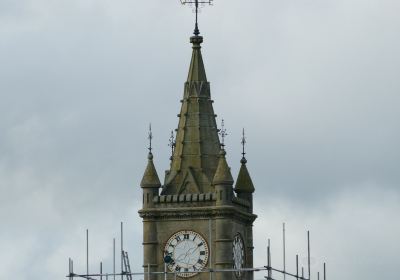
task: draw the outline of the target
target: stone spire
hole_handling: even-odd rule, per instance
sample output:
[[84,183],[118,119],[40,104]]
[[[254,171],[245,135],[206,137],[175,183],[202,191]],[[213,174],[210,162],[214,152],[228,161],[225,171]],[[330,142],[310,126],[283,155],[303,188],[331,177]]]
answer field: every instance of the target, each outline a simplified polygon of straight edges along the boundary
[[153,156],[151,152],[149,152],[148,157],[148,163],[146,168],[142,179],[140,185],[143,188],[157,188],[161,187],[161,184],[153,162]]
[[201,52],[201,44],[203,41],[203,36],[195,35],[190,38],[193,50],[187,80],[184,86],[184,93],[178,124],[175,149],[172,157],[171,168],[166,173],[162,194],[206,193],[213,191],[211,185],[218,163],[218,157],[220,146],[217,127],[210,92],[210,85],[206,78],[206,74]]

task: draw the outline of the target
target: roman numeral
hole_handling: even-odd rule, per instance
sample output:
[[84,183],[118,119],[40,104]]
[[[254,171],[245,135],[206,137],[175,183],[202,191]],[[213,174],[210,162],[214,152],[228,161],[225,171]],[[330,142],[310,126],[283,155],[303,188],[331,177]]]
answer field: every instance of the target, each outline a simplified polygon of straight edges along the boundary
[[176,236],[175,238],[177,241],[177,242],[181,241],[181,237],[180,236]]
[[199,259],[198,260],[197,262],[200,264],[203,264],[203,260]]
[[189,234],[184,234],[184,239],[189,239]]
[[200,255],[205,255],[205,251],[200,251]]
[[180,272],[181,271],[181,267],[180,267],[177,265],[175,269],[175,271],[179,271]]
[[203,242],[202,242],[198,244],[198,248],[199,247],[203,245]]

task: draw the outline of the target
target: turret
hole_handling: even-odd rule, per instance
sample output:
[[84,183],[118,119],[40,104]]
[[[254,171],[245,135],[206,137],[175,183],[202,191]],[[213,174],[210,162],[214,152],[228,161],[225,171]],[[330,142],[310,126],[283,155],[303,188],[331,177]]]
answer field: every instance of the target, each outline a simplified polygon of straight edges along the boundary
[[142,189],[143,193],[143,208],[152,208],[153,206],[153,199],[154,197],[159,195],[159,189],[161,186],[161,184],[154,165],[153,160],[153,155],[150,150],[148,157],[148,162],[142,179],[140,185]]
[[[222,141],[222,146],[219,155],[219,159],[213,182],[216,195],[216,207],[232,207],[233,189],[233,178],[225,157],[226,153]],[[232,245],[231,241],[232,235],[230,228],[231,224],[229,219],[216,219],[215,224],[215,269],[228,269],[232,267]],[[215,276],[215,280],[230,280],[234,276],[230,273],[217,273]],[[225,133],[222,127],[221,132]]]
[[[145,209],[154,208],[153,198],[159,195],[159,188],[162,187],[154,165],[153,160],[153,155],[151,151],[151,141],[152,135],[150,129],[149,135],[150,143],[147,166],[140,184],[143,192],[143,206],[141,212]],[[157,238],[157,226],[155,222],[151,220],[143,220],[143,267],[148,271],[156,271],[157,269],[158,243]],[[151,276],[145,275],[144,278],[146,280],[155,280],[157,279],[156,275],[152,274]]]
[[249,202],[250,204],[249,212],[252,213],[253,203],[253,194],[255,190],[254,186],[246,165],[247,161],[245,157],[245,155],[244,146],[246,142],[245,140],[244,131],[243,129],[243,134],[242,141],[243,149],[242,154],[241,165],[234,189],[237,195],[237,197],[245,200]]
[[225,157],[226,151],[222,148],[219,155],[219,160],[217,168],[215,175],[213,179],[213,184],[215,189],[216,197],[216,206],[223,205],[228,205],[232,204],[233,190],[233,178],[231,174],[230,169],[228,165]]

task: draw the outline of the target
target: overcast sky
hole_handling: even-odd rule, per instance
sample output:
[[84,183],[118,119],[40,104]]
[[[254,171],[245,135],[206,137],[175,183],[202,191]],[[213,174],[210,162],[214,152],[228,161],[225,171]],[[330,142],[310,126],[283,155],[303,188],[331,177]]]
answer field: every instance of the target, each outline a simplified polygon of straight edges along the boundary
[[[301,263],[305,265],[306,230],[312,230],[312,276],[327,262],[329,279],[353,280],[395,279],[400,261],[400,147],[400,21],[398,0],[257,0],[251,1],[215,0],[214,7],[205,7],[200,15],[200,31],[204,37],[203,56],[219,123],[223,117],[229,134],[226,140],[229,164],[235,177],[239,166],[241,128],[246,127],[248,167],[256,188],[254,212],[260,216],[255,223],[255,266],[266,265],[266,240],[271,237],[274,266],[281,267],[281,224],[286,221],[289,269],[293,269],[295,253],[301,253]],[[98,0],[1,0],[0,8],[0,279],[62,279],[68,273],[68,257],[74,258],[76,272],[85,272],[85,229],[89,227],[90,239],[91,271],[96,272],[100,261],[104,261],[105,270],[110,271],[112,262],[112,238],[118,237],[120,220],[125,222],[125,244],[135,272],[142,266],[142,230],[137,211],[141,206],[139,183],[146,164],[148,122],[153,124],[155,161],[160,179],[169,165],[169,132],[175,128],[191,53],[189,38],[193,29],[193,14],[189,7],[182,7],[178,1]],[[256,279],[262,279],[264,275],[258,272]]]

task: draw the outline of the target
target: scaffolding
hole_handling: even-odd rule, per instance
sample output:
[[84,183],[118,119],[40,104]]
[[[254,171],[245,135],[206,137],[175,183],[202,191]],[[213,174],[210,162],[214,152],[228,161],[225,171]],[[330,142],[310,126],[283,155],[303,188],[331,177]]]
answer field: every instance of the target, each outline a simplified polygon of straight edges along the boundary
[[[68,260],[68,275],[66,276],[69,280],[73,280],[76,278],[80,278],[90,280],[115,280],[117,276],[120,280],[132,280],[134,276],[147,276],[149,280],[151,275],[164,275],[164,279],[166,280],[168,275],[173,275],[175,280],[179,277],[181,272],[172,271],[167,271],[166,264],[164,267],[164,271],[150,271],[149,266],[147,271],[136,272],[132,272],[130,266],[128,252],[124,250],[123,243],[123,224],[121,221],[120,234],[121,241],[120,256],[121,258],[120,263],[121,267],[120,272],[116,272],[116,254],[115,237],[113,240],[113,272],[103,272],[103,263],[100,261],[100,268],[98,273],[89,273],[89,231],[86,229],[86,273],[74,273],[74,262],[71,257]],[[210,274],[210,279],[213,279],[212,275],[216,273],[237,272],[235,273],[250,272],[258,272],[265,271],[266,275],[263,277],[267,280],[276,280],[273,275],[274,274],[282,275],[284,280],[287,277],[294,278],[297,280],[311,280],[311,262],[310,239],[310,231],[307,231],[307,277],[305,274],[304,267],[299,267],[299,254],[296,255],[296,271],[293,273],[286,271],[286,234],[285,223],[283,223],[282,237],[283,245],[283,268],[279,269],[272,266],[271,242],[268,238],[266,265],[261,267],[230,269],[218,269],[206,268],[202,270],[196,271],[196,273],[205,273]],[[326,262],[324,262],[322,269],[322,279],[326,280]],[[317,275],[317,280],[320,280],[320,273],[318,270]]]

